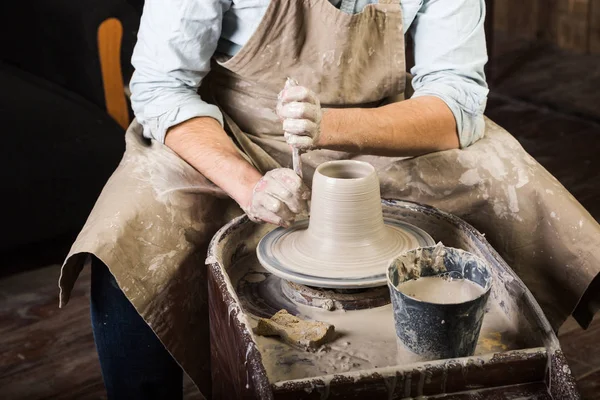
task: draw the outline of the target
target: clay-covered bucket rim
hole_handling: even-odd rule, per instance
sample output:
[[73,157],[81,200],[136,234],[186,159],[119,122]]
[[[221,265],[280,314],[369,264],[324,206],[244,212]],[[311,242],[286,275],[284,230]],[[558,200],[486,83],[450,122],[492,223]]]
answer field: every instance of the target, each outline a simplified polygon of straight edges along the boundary
[[[433,304],[440,307],[451,306],[458,304],[464,304],[477,301],[486,296],[492,290],[493,282],[493,276],[491,267],[480,257],[472,253],[462,249],[444,246],[440,244],[434,246],[420,247],[414,249],[408,250],[397,255],[389,262],[386,273],[386,281],[390,290],[402,296],[410,299],[416,302],[427,304]],[[410,277],[400,282],[394,283],[392,275],[395,270],[397,270],[397,263],[399,259],[407,256],[412,253],[423,252],[423,251],[432,252],[440,248],[440,247],[451,252],[456,253],[461,256],[465,256],[477,262],[477,264],[485,269],[487,275],[485,279],[486,283],[484,287],[483,285],[484,290],[481,294],[474,298],[465,302],[447,303],[432,303],[418,299],[405,293],[400,291],[397,287],[397,285],[410,279],[415,279]],[[447,273],[447,271],[440,271],[439,275]],[[429,276],[433,276],[436,274],[426,275]]]

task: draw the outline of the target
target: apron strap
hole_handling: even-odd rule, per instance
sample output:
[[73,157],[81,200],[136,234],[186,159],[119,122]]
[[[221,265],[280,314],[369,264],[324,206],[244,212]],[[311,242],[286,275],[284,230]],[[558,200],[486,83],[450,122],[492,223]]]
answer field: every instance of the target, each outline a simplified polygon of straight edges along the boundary
[[274,169],[281,168],[281,165],[270,155],[258,145],[253,142],[246,133],[241,130],[237,124],[225,111],[221,106],[214,95],[215,88],[210,82],[207,90],[201,93],[204,98],[218,107],[223,115],[225,129],[235,140],[236,144],[236,148],[243,158],[257,169],[263,175],[267,172]]
[[235,122],[221,109],[224,119],[224,123],[236,140],[239,146],[238,150],[247,161],[249,162],[263,175],[269,171],[277,168],[281,168],[281,165],[276,161],[263,149],[252,141],[247,134],[243,132]]

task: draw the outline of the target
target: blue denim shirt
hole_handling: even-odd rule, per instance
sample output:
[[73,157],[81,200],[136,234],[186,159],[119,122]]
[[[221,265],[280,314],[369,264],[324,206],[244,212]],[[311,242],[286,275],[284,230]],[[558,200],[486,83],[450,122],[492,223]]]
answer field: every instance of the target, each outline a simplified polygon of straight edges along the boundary
[[[130,85],[132,105],[137,119],[144,126],[144,136],[163,142],[169,128],[194,117],[209,116],[223,123],[222,114],[216,106],[205,103],[196,92],[210,68],[210,59],[216,51],[233,56],[246,42],[257,27],[271,0],[146,0],[132,62],[135,69]],[[485,6],[484,0],[402,0],[404,31],[413,36],[415,49],[415,65],[410,71],[413,75],[414,97],[427,95],[439,97],[447,104],[455,116],[461,147],[466,147],[482,137],[484,129],[483,117],[488,91],[483,68],[487,60],[484,30]],[[368,4],[378,0],[328,0],[345,11],[354,3],[354,12],[359,12]]]

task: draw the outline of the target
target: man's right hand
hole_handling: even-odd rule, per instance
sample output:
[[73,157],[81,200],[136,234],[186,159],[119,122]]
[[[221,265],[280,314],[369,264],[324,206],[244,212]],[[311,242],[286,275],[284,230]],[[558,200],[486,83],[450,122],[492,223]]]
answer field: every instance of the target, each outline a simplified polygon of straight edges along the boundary
[[293,170],[281,168],[267,172],[258,182],[254,187],[252,197],[250,203],[244,210],[251,220],[255,222],[265,222],[285,227],[289,227],[294,220],[297,214],[308,211],[307,201],[310,197],[310,191],[304,184],[301,178],[295,174]]
[[307,210],[307,202],[310,192],[301,179],[290,169],[274,169],[263,176],[242,157],[232,141],[217,121],[209,117],[200,117],[191,119],[170,129],[167,134],[165,143],[181,157],[235,200],[254,222],[266,222],[283,226],[290,226],[296,215]]

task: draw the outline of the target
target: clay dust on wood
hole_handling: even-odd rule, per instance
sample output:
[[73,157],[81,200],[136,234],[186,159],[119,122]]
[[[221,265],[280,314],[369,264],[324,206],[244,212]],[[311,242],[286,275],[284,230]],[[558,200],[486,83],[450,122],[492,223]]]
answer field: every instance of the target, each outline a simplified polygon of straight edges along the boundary
[[[254,336],[269,379],[271,383],[357,371],[407,364],[415,361],[413,354],[398,347],[394,324],[392,305],[361,310],[347,311],[330,311],[295,303],[295,310],[287,310],[302,318],[325,322],[334,325],[338,336],[331,342],[312,352],[297,348],[270,337]],[[478,355],[521,348],[519,343],[517,330],[503,311],[498,302],[490,299],[475,354]],[[233,286],[239,288],[238,284],[248,276],[250,281],[258,281],[257,274],[270,277],[253,285],[258,285],[273,279],[279,279],[269,274],[260,264],[255,255],[250,255],[237,262],[231,269],[239,279],[232,279]],[[253,329],[257,324],[258,318],[247,310],[260,308],[261,299],[252,300],[240,295],[242,309],[247,316]],[[247,304],[254,300],[258,304]]]

